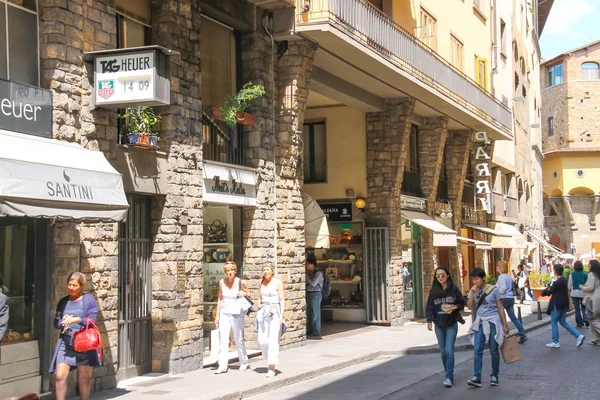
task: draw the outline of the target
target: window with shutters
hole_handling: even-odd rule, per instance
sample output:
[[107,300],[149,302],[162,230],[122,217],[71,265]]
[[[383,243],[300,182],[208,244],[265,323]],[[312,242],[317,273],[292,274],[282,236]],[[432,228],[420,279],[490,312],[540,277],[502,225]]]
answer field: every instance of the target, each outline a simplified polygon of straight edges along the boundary
[[584,62],[586,63],[582,63],[581,68],[582,75],[581,79],[584,80],[598,80],[600,79],[599,68],[599,64],[595,62]]
[[483,90],[489,91],[488,67],[488,63],[487,59],[476,57],[475,60],[476,82]]
[[437,47],[437,42],[436,37],[437,33],[436,24],[436,19],[431,16],[428,12],[421,8],[420,19],[420,26],[418,29],[418,36],[421,41],[429,47],[435,51]]
[[115,6],[117,14],[117,42],[119,48],[126,48],[146,46],[150,44],[151,25],[150,12],[150,0],[115,0]]
[[462,71],[463,69],[463,46],[462,42],[457,39],[454,35],[451,35],[451,62],[453,66]]

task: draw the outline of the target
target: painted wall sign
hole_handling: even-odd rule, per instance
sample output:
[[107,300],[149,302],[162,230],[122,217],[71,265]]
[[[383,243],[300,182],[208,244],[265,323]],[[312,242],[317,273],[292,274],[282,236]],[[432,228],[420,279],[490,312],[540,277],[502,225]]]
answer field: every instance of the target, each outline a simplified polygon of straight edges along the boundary
[[0,79],[0,129],[16,132],[29,134],[48,138],[52,138],[52,95],[50,91],[36,87],[23,85]]
[[319,203],[319,205],[323,211],[326,217],[329,222],[352,222],[352,203]]
[[108,108],[119,108],[133,106],[145,106],[166,105],[170,104],[170,61],[169,57],[173,52],[158,46],[148,46],[131,49],[121,49],[86,53],[86,56],[94,56],[94,105]]
[[475,150],[475,203],[476,211],[484,211],[489,214],[492,214],[491,205],[491,179],[490,164],[491,156],[489,155],[492,142],[487,138],[487,132],[474,132]]

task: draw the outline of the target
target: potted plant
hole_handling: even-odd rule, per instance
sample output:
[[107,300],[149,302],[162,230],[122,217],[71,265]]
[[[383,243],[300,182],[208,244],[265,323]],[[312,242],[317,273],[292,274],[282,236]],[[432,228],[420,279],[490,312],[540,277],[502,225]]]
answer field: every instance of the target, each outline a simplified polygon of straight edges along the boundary
[[265,90],[263,85],[255,85],[250,82],[247,82],[238,93],[232,96],[228,97],[223,106],[219,108],[213,108],[213,116],[218,119],[222,119],[230,126],[234,126],[237,124],[251,125],[254,123],[254,119],[252,115],[245,112],[249,102],[265,94]]
[[124,115],[119,114],[119,118],[125,120],[125,123],[121,131],[126,135],[128,145],[129,144],[144,147],[156,147],[158,144],[159,136],[154,127],[162,118],[160,114],[156,114],[153,107],[149,106],[140,106],[138,107],[128,107]]
[[543,274],[539,272],[531,272],[528,274],[530,287],[536,299],[539,299],[543,290],[545,289],[550,282],[550,274],[547,273]]

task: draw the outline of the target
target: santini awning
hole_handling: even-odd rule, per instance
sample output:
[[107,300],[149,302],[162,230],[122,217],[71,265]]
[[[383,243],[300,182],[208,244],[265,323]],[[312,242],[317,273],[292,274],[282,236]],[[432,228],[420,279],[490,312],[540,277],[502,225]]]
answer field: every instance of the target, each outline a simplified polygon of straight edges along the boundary
[[411,211],[402,210],[402,216],[416,224],[433,232],[433,245],[437,247],[453,247],[457,245],[457,236],[455,231],[445,226],[423,213]]
[[493,248],[520,249],[527,249],[527,243],[524,237],[518,229],[512,225],[507,224],[499,222],[495,224],[494,230],[504,234],[511,235],[507,237],[505,236],[495,235],[492,240],[491,244]]
[[127,217],[128,204],[123,188],[122,177],[109,163],[102,152],[85,149],[76,144],[0,130],[0,216],[19,216],[53,218],[69,220],[104,221],[121,221]]

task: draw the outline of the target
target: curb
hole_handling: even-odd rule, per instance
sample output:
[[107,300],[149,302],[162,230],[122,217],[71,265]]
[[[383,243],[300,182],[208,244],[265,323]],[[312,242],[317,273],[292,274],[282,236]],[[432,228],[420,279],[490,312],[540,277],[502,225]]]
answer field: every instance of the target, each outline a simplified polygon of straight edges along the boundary
[[[211,400],[238,400],[279,389],[283,387],[291,385],[346,368],[352,366],[373,360],[383,355],[399,356],[416,355],[439,353],[439,349],[436,345],[423,348],[383,351],[378,351],[335,364],[315,369],[309,372],[296,375],[288,378],[278,379],[267,384],[257,387],[232,393],[214,398]],[[540,329],[551,324],[551,319],[546,320],[536,321],[525,326],[526,330],[530,332]],[[473,345],[469,344],[460,344],[455,347],[455,352],[473,350]],[[575,311],[567,312],[567,316],[573,315]]]

